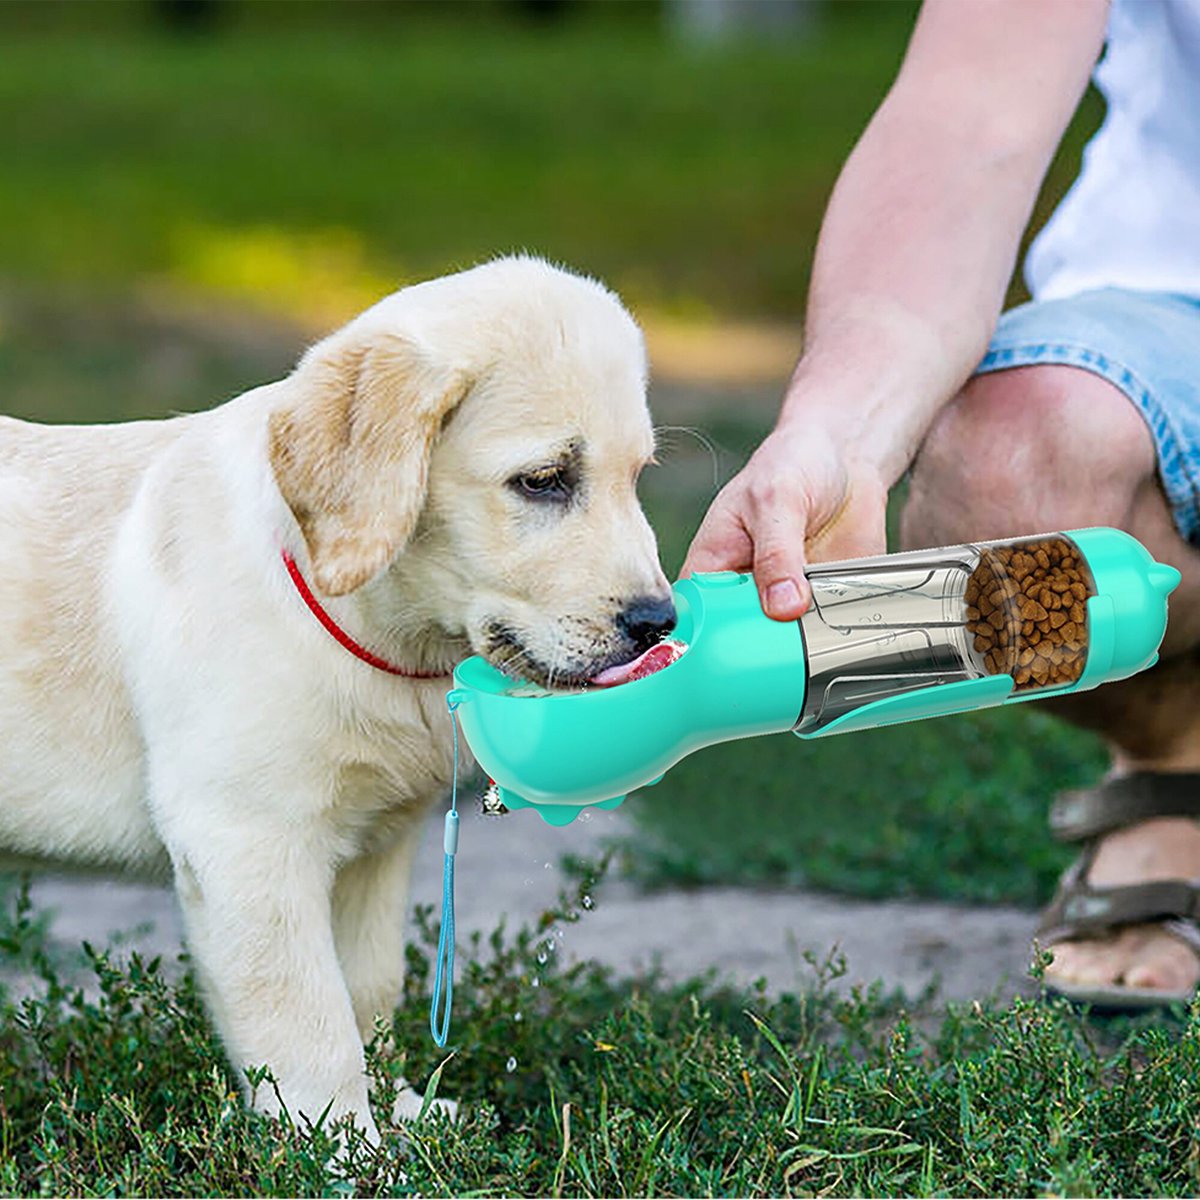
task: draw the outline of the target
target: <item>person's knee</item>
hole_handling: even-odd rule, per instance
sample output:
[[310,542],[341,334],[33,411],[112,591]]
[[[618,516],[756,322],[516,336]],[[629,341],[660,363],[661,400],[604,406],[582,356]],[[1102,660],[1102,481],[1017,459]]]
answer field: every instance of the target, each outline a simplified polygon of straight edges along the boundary
[[902,518],[902,541],[907,548],[996,538],[1082,526],[1125,524],[1138,489],[1155,473],[1155,453],[1148,429],[1133,405],[1116,387],[1092,373],[1070,367],[1036,366],[1009,370],[973,378],[933,424],[912,467],[909,495]]

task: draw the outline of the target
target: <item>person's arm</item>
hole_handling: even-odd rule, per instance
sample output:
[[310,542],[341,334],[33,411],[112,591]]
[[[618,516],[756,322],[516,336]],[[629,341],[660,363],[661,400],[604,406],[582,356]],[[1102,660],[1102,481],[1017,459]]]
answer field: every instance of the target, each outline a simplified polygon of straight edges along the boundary
[[844,166],[831,198],[818,242],[806,316],[804,352],[788,389],[775,430],[709,509],[683,570],[753,569],[767,612],[791,620],[807,607],[806,546],[823,558],[882,552],[887,489],[903,474],[936,415],[963,384],[987,347],[1039,185],[1102,47],[1107,13],[1106,0],[925,0],[897,79]]

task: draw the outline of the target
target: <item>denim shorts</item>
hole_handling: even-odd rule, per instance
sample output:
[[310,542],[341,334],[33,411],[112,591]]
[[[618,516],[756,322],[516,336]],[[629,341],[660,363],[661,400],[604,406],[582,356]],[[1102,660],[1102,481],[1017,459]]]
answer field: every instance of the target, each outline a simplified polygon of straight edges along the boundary
[[1161,481],[1180,534],[1192,544],[1200,546],[1200,298],[1105,287],[1066,298],[1024,304],[1003,314],[977,374],[1036,364],[1068,365],[1092,371],[1120,389],[1144,417],[1155,443]]

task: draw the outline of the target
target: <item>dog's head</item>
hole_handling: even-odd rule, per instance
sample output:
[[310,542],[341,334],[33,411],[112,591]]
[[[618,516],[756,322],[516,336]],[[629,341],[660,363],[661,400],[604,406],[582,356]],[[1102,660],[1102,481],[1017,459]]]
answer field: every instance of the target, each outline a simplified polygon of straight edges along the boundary
[[661,637],[674,621],[669,586],[659,565],[655,541],[636,496],[637,477],[653,456],[653,433],[645,400],[645,353],[640,331],[614,295],[599,285],[531,258],[511,258],[402,290],[310,350],[292,377],[291,398],[270,416],[269,451],[276,482],[303,532],[317,588],[332,597],[365,588],[390,588],[403,594],[407,622],[419,617],[512,672],[548,685],[579,683],[608,666],[628,661]]

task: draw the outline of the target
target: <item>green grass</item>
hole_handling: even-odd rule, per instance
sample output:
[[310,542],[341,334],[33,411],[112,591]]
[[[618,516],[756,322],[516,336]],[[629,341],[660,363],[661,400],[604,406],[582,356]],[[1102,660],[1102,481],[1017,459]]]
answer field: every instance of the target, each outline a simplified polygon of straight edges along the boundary
[[390,1028],[382,1025],[367,1058],[380,1095],[387,1095],[398,1075],[461,1101],[463,1119],[454,1127],[432,1117],[404,1131],[385,1126],[382,1147],[354,1146],[344,1170],[330,1163],[331,1132],[258,1117],[244,1108],[189,975],[172,985],[155,962],[116,963],[93,951],[87,992],[50,964],[29,910],[9,908],[0,948],[42,971],[33,996],[0,1001],[0,1190],[10,1195],[667,1195],[1195,1195],[1200,1180],[1194,1116],[1200,1077],[1200,1016],[1185,1017],[1182,1027],[1091,1026],[1062,1006],[1031,1001],[911,1012],[876,990],[836,995],[837,962],[814,963],[814,987],[804,994],[770,998],[758,990],[729,991],[702,979],[671,987],[653,979],[619,980],[589,964],[561,970],[537,957],[546,929],[577,914],[578,900],[566,898],[536,929],[497,933],[462,957],[450,1053],[436,1052],[428,1036],[427,1002],[433,932],[428,926],[410,953],[406,993]]
[[152,418],[208,408],[245,390],[287,374],[304,349],[306,340],[298,330],[245,319],[243,315],[201,310],[182,317],[147,303],[136,304],[81,289],[15,287],[0,280],[0,411],[11,416],[54,423],[99,422]]
[[1044,820],[1048,802],[1058,790],[1098,778],[1105,760],[1096,740],[1026,706],[1009,711],[968,715],[811,742],[784,735],[703,750],[672,769],[663,783],[640,794],[630,805],[641,832],[624,843],[630,870],[646,884],[794,884],[868,897],[923,896],[974,902],[1005,902],[1031,906],[1046,901],[1071,852],[1052,842]]
[[[236,23],[217,36],[170,39],[122,20],[89,19],[83,33],[0,5],[6,67],[0,77],[0,272],[14,278],[123,287],[149,278],[318,313],[353,305],[399,278],[438,272],[514,248],[529,248],[609,278],[637,302],[694,313],[778,314],[794,320],[801,311],[813,240],[835,172],[896,70],[914,9],[899,2],[829,5],[811,40],[700,48],[666,39],[655,21],[577,21],[558,30],[525,28],[484,19],[434,23],[397,13],[390,21],[324,21]],[[1047,197],[1060,194],[1097,109],[1089,103],[1051,176]]]

